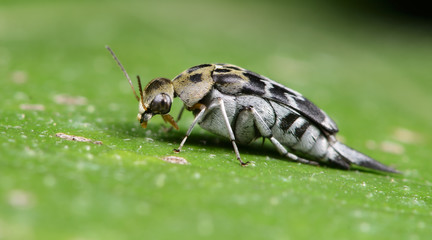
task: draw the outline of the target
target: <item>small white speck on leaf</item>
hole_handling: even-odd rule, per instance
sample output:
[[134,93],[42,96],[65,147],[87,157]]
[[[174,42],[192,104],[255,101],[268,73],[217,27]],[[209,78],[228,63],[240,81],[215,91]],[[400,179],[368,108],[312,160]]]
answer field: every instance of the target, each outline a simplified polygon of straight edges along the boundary
[[366,222],[361,222],[363,223],[360,223],[359,227],[360,231],[365,233],[370,231],[371,229],[371,228],[370,224]]
[[45,106],[41,104],[21,104],[20,107],[21,110],[39,111],[43,111],[45,110]]
[[35,150],[31,149],[29,146],[25,146],[24,150],[26,151],[24,152],[30,156],[35,156],[36,154]]
[[134,165],[140,166],[138,165],[147,165],[147,161],[141,160],[139,161],[134,161]]
[[425,222],[421,221],[419,223],[418,221],[417,227],[420,229],[424,229],[426,226]]
[[214,230],[214,225],[213,220],[211,216],[207,214],[201,213],[198,218],[197,225],[197,230],[199,235],[204,236],[209,236],[213,234]]
[[32,194],[26,191],[18,189],[17,189],[9,192],[8,197],[8,201],[11,206],[18,208],[25,209],[33,207],[35,203],[35,200]]
[[355,218],[362,218],[363,216],[363,212],[360,210],[354,210],[356,211],[352,211],[354,212],[352,213]]
[[385,152],[392,153],[398,155],[400,155],[404,153],[405,151],[404,147],[401,145],[397,143],[386,141],[385,141],[380,144],[380,149]]
[[108,109],[112,111],[118,111],[120,108],[119,104],[115,103],[109,103],[108,105]]
[[368,149],[373,150],[377,148],[377,143],[373,140],[367,140],[366,142],[366,146]]
[[44,177],[43,180],[44,185],[48,187],[52,187],[55,186],[57,181],[56,182],[56,178],[50,175],[48,175]]
[[366,143],[366,147],[369,149],[374,150],[379,148],[381,151],[394,154],[399,155],[403,154],[405,151],[405,149],[401,144],[389,141],[384,141],[380,143],[377,143],[373,140],[368,140]]
[[292,180],[292,176],[287,176],[289,177],[281,177],[282,182],[291,182]]
[[271,197],[269,201],[271,205],[276,206],[277,204],[278,206],[280,202],[279,198],[275,197]]
[[193,175],[193,178],[196,179],[200,179],[201,178],[201,174],[199,172],[195,172]]
[[423,142],[424,139],[422,135],[421,134],[405,128],[399,127],[395,129],[393,133],[393,137],[394,139],[403,143],[407,143],[412,144]]
[[162,158],[163,161],[175,164],[185,165],[190,163],[184,158],[175,156],[164,156],[166,157]]
[[13,97],[14,97],[15,100],[23,101],[26,100],[26,101],[31,99],[29,97],[26,93],[22,92],[16,92]]
[[20,71],[14,71],[12,74],[12,81],[17,84],[22,84],[26,83],[28,79],[28,75],[27,72],[19,70]]
[[89,142],[95,144],[99,144],[99,145],[103,144],[102,141],[95,141],[91,139],[79,136],[64,134],[66,133],[56,133],[56,135],[55,136],[63,139],[71,141],[84,142]]
[[166,175],[163,173],[160,174],[155,177],[155,183],[156,187],[161,188],[165,185]]
[[94,113],[95,111],[95,106],[91,105],[88,105],[87,108],[87,112],[90,113]]
[[73,105],[83,105],[87,104],[87,100],[85,97],[81,96],[70,96],[66,94],[60,94],[55,96],[54,97],[54,102],[58,103],[56,104]]

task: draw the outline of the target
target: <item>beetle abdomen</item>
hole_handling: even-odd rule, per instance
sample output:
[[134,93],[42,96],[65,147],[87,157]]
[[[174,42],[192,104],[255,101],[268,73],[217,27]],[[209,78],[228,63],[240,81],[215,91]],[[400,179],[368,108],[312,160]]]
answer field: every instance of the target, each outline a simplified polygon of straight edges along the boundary
[[274,102],[270,102],[276,114],[276,124],[271,128],[273,135],[280,143],[289,148],[310,156],[314,158],[314,160],[323,158],[326,156],[329,144],[327,138],[319,128],[295,111],[291,109]]

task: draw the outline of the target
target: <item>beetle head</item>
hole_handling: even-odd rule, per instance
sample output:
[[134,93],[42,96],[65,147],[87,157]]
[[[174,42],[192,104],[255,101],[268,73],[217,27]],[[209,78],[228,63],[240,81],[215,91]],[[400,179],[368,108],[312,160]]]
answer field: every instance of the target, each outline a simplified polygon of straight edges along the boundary
[[165,122],[169,122],[174,128],[178,129],[177,124],[169,113],[174,95],[174,88],[172,83],[169,79],[163,78],[158,78],[154,79],[147,84],[143,91],[141,83],[139,76],[137,76],[140,96],[139,98],[137,94],[130,78],[123,66],[109,46],[106,47],[120,67],[129,82],[135,97],[139,103],[139,112],[137,117],[142,127],[145,128],[147,127],[147,123],[154,115],[161,114]]
[[163,117],[164,121],[170,123],[174,128],[178,129],[177,124],[169,114],[174,96],[174,88],[171,81],[165,78],[158,78],[154,79],[148,83],[146,87],[142,90],[140,79],[138,76],[138,82],[140,94],[139,105],[139,112],[137,118],[143,128],[146,128],[148,121],[155,115],[159,114]]

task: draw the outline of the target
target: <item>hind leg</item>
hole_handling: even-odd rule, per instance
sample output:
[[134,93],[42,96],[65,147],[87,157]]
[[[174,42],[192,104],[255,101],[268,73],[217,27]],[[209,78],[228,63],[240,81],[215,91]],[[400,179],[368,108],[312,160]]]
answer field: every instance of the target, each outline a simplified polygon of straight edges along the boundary
[[276,148],[280,154],[286,157],[292,161],[297,162],[313,165],[320,165],[316,162],[301,158],[294,154],[289,152],[277,139],[273,137],[271,129],[270,129],[256,110],[252,107],[249,108],[249,109],[254,118],[255,124],[262,137],[267,138],[269,139]]

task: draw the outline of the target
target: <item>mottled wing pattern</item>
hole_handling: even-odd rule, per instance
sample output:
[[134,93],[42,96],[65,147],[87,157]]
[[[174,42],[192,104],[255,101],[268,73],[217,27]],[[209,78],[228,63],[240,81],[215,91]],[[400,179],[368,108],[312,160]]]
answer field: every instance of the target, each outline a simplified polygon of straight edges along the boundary
[[191,107],[204,97],[213,87],[214,82],[211,75],[214,69],[215,65],[213,64],[202,64],[197,66],[192,67],[186,70],[173,79],[172,84],[173,84],[176,96],[180,97],[187,107]]
[[299,93],[272,80],[263,76],[237,66],[228,64],[216,64],[212,76],[215,83],[215,87],[222,92],[226,94],[237,95],[243,95],[243,94],[259,96],[285,105],[297,111],[306,118],[314,122],[325,131],[332,134],[338,132],[338,129],[334,121],[322,110]]

